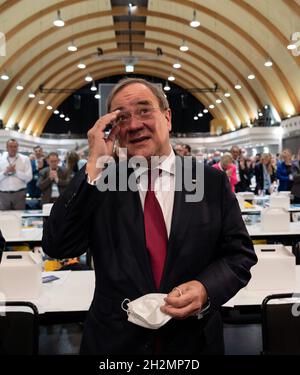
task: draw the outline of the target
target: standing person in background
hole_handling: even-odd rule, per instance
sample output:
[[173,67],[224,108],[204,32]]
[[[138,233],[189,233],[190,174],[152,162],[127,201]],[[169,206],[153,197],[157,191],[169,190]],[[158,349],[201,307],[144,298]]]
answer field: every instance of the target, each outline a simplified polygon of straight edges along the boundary
[[236,167],[233,163],[233,159],[231,154],[230,153],[226,153],[221,157],[220,162],[219,162],[213,165],[213,167],[226,173],[227,176],[230,183],[231,188],[232,192],[235,192],[235,185],[237,184]]
[[40,198],[41,196],[41,190],[37,187],[37,183],[39,176],[39,172],[44,168],[48,166],[47,162],[46,162],[42,147],[38,146],[36,146],[32,149],[34,150],[34,154],[30,156],[31,165],[32,169],[33,176],[32,180],[28,183],[27,188],[28,193],[31,198]]
[[255,194],[262,195],[262,194],[266,194],[268,195],[272,193],[273,184],[276,182],[276,174],[274,166],[272,164],[271,158],[271,154],[269,153],[263,153],[261,156],[260,160],[261,161],[256,164],[255,169],[255,175],[256,181]]
[[293,182],[291,190],[292,195],[294,196],[293,203],[299,204],[300,202],[300,148],[298,151],[297,158],[292,164],[291,173],[292,171],[293,178]]
[[66,160],[66,167],[69,174],[69,178],[72,179],[74,176],[79,170],[78,164],[79,160],[79,156],[75,151],[71,151],[67,153]]
[[292,186],[293,184],[292,163],[292,153],[290,149],[284,149],[281,156],[282,156],[282,161],[277,163],[277,178],[279,181],[278,191],[291,191]]
[[241,149],[237,146],[232,146],[230,150],[230,152],[232,156],[232,161],[236,168],[236,175],[237,181],[235,185],[235,192],[240,192],[245,191],[243,188],[240,174],[240,166],[239,161],[241,154]]
[[26,192],[27,183],[32,179],[32,170],[30,161],[28,156],[18,153],[18,143],[15,139],[11,139],[6,142],[7,150],[0,158],[0,210],[25,210]]
[[62,193],[69,182],[69,174],[66,168],[60,167],[58,166],[59,162],[59,158],[57,152],[51,152],[48,156],[48,164],[49,166],[41,170],[37,184],[37,186],[41,189],[42,193],[42,203],[51,203],[55,202]]

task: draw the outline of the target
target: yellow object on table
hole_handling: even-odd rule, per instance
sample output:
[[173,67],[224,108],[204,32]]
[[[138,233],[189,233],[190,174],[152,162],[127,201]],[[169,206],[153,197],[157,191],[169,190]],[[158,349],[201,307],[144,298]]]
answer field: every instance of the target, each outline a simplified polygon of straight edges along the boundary
[[48,272],[51,271],[56,271],[61,269],[62,265],[59,261],[55,260],[45,260],[44,265],[44,271]]
[[250,203],[246,201],[244,201],[244,208],[253,208],[253,204]]

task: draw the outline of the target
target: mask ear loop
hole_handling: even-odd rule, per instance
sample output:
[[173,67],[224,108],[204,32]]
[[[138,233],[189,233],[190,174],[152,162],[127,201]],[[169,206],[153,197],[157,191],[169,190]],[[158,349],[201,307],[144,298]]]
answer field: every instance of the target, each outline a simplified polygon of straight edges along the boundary
[[122,310],[126,312],[128,316],[129,314],[129,310],[128,306],[124,307],[125,302],[126,303],[129,303],[130,301],[130,299],[126,298],[125,298],[121,304],[121,306]]

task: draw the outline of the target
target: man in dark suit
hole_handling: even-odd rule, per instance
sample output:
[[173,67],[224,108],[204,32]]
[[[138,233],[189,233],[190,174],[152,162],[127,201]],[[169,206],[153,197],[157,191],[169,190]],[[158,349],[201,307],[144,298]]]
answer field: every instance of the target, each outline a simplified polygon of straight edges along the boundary
[[48,164],[50,165],[42,169],[39,173],[39,177],[37,183],[37,187],[41,190],[42,194],[42,203],[54,203],[57,199],[62,193],[69,182],[69,175],[67,169],[62,167],[58,166],[59,162],[59,158],[57,152],[51,152],[48,156]]
[[[100,118],[89,132],[89,157],[86,167],[78,173],[55,204],[44,228],[43,248],[46,253],[55,258],[77,257],[89,248],[93,256],[96,278],[95,293],[85,326],[81,349],[83,354],[219,354],[223,353],[223,332],[219,308],[250,280],[250,269],[257,261],[252,244],[242,219],[238,203],[230,188],[226,174],[211,168],[205,168],[202,176],[194,174],[198,161],[190,166],[196,180],[202,181],[204,185],[204,195],[201,201],[188,202],[186,186],[180,182],[181,158],[176,157],[170,145],[171,113],[167,100],[160,88],[146,81],[134,78],[121,81],[112,91],[108,99],[108,114]],[[126,313],[122,308],[122,302],[127,298],[132,301],[144,295],[160,292],[168,294],[160,310],[174,318],[156,331],[128,322]],[[142,176],[133,179],[136,188],[127,189],[110,187],[105,191],[99,191],[114,173],[121,171],[132,172],[131,165],[127,169],[127,160],[133,156],[147,159],[149,169],[158,171],[156,181],[144,189]],[[126,148],[128,159],[122,161],[122,152],[117,163],[111,162],[106,169],[99,162],[99,158],[107,158],[113,154],[116,139],[122,149]],[[106,126],[113,123],[112,131],[106,139],[104,132]],[[154,167],[150,163],[152,156],[162,157]],[[195,316],[205,308],[207,312],[200,320]],[[164,188],[168,184],[168,189],[159,188],[159,181]]]

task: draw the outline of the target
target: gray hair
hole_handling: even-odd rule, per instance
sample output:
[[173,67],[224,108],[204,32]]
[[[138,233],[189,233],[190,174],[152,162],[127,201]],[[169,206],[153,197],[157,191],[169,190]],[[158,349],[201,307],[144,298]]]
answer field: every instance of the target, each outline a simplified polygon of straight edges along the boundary
[[113,87],[113,88],[108,96],[106,103],[106,108],[109,113],[111,109],[111,103],[116,94],[125,87],[132,84],[138,83],[143,85],[147,87],[154,95],[158,100],[160,109],[161,111],[165,110],[169,108],[169,104],[167,99],[160,85],[154,84],[144,79],[138,78],[125,78],[121,80]]

